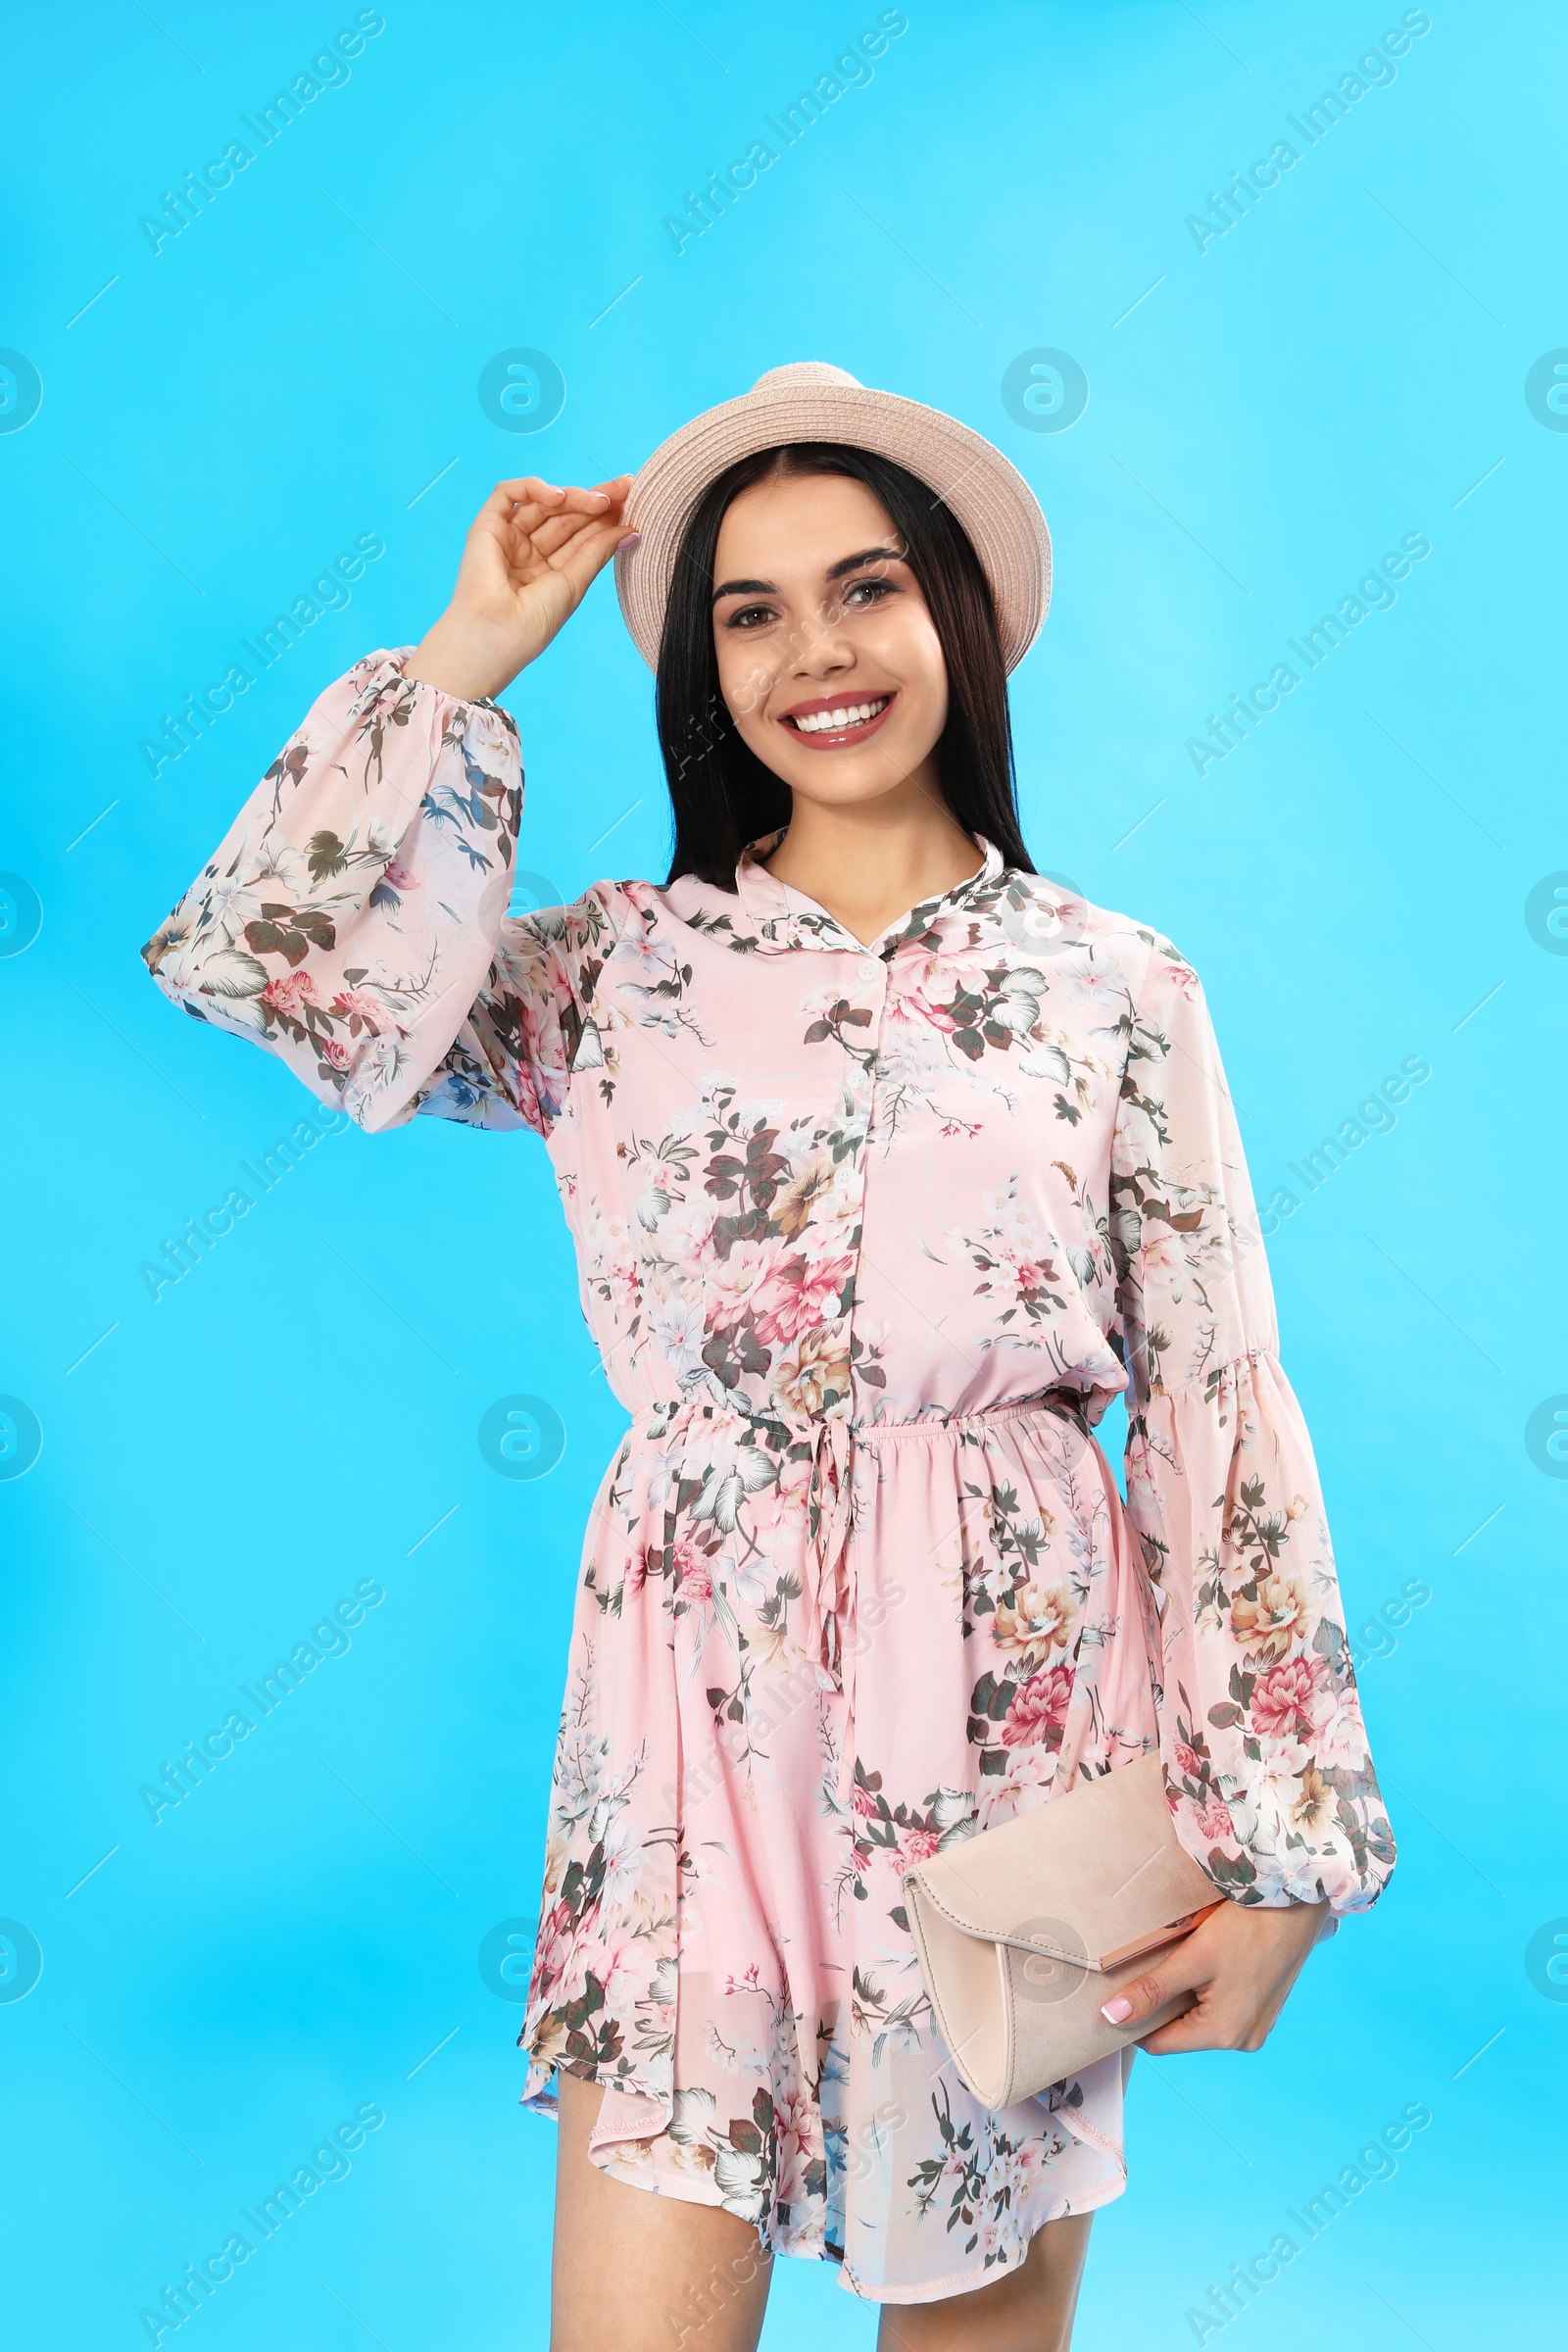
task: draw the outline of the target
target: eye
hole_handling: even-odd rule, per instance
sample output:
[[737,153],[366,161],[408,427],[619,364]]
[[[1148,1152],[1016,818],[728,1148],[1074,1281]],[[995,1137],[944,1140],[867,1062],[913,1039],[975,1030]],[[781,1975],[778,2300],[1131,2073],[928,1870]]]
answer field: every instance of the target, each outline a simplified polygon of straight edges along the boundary
[[727,616],[723,624],[726,629],[752,629],[775,617],[772,609],[764,605],[755,604],[738,608]]
[[[854,609],[866,609],[896,592],[892,583],[880,577],[871,576],[851,584],[844,594],[844,603]],[[858,608],[853,601],[858,599],[862,600]]]

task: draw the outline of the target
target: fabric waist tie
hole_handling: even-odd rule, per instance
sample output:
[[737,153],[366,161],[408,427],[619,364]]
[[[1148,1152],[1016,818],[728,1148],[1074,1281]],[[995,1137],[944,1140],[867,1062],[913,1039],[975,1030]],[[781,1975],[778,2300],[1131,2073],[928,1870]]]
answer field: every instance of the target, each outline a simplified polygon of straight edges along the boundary
[[[903,1422],[853,1420],[846,1414],[788,1416],[700,1395],[643,1409],[637,1423],[661,1443],[683,1435],[706,1421],[710,1426],[748,1429],[790,1449],[804,1445],[809,1448],[803,1601],[803,1651],[821,1672],[824,1685],[845,1694],[847,1734],[855,1722],[856,1587],[851,1555],[854,1450],[858,1443],[872,1446],[884,1439],[934,1438],[1047,1411],[1069,1420],[1091,1438],[1086,1399],[1078,1392],[1059,1390],[963,1414],[924,1417]],[[853,1742],[847,1736],[840,1761],[838,1797],[847,1806],[853,1790]],[[745,1475],[737,1472],[737,1499],[746,1487]]]

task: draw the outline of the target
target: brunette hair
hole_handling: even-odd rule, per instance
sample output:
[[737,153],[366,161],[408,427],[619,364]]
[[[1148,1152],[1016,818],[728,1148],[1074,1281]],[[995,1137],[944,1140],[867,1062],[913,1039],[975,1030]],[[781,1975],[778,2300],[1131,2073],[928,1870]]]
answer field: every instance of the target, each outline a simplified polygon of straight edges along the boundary
[[791,443],[743,457],[713,480],[693,512],[679,547],[662,633],[657,673],[656,718],[675,823],[668,883],[686,873],[730,891],[744,845],[786,824],[791,811],[791,790],[743,741],[719,690],[712,618],[713,564],[721,518],[738,493],[768,477],[835,474],[858,480],[879,500],[894,525],[929,609],[947,667],[950,710],[936,748],[941,793],[960,826],[995,843],[1007,866],[1034,873],[1019,825],[1005,670],[990,588],[972,544],[948,505],[900,464],[880,455],[837,443]]

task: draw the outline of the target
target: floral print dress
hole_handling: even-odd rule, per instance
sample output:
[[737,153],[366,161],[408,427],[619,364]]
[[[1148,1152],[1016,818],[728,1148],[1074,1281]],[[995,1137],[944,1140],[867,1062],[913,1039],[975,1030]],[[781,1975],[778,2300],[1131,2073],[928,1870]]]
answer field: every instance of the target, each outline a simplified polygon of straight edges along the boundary
[[[1368,1908],[1395,1857],[1367,1752],[1310,1441],[1278,1360],[1270,1284],[1234,1115],[1198,977],[1165,938],[976,849],[977,871],[863,944],[748,850],[731,888],[603,880],[569,906],[509,918],[522,779],[512,718],[403,676],[407,649],[372,653],[322,694],[143,956],[173,1003],[280,1055],[316,1095],[375,1132],[421,1113],[539,1136],[550,1154],[579,1261],[582,1307],[630,1424],[602,1477],[583,1550],[550,1803],[540,1925],[522,2032],[525,2106],[553,2113],[559,2068],[603,2086],[591,2158],[617,2180],[745,2216],[772,2249],[832,2260],[850,2291],[881,2301],[929,2302],[1015,2269],[1043,2222],[1113,2199],[1124,2186],[1122,2057],[997,2113],[960,2083],[925,1998],[900,1891],[904,1867],[1158,1747],[1180,1839],[1228,1898]],[[1126,1505],[1092,1426],[1127,1391]]]

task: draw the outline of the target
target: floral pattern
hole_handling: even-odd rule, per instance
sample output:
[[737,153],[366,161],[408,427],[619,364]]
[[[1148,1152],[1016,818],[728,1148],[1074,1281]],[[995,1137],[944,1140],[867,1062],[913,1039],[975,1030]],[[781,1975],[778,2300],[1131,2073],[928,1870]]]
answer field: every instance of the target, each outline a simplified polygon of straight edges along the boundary
[[[923,1994],[899,1886],[907,1865],[1158,1747],[1177,1833],[1219,1889],[1241,1903],[1371,1905],[1395,1854],[1366,1748],[1317,1475],[1301,1415],[1277,1360],[1272,1293],[1235,1119],[1198,977],[1165,938],[977,849],[977,871],[863,945],[748,850],[730,891],[700,882],[599,881],[569,907],[507,914],[523,785],[512,719],[404,677],[402,652],[376,652],[324,692],[144,955],[162,990],[189,1014],[261,1043],[370,1132],[424,1114],[537,1135],[549,1151],[577,1252],[583,1310],[631,1425],[604,1475],[586,1535],[550,1801],[540,1927],[522,2034],[525,2105],[552,2113],[562,2067],[603,2086],[592,2159],[616,2178],[740,2214],[776,2249],[833,2260],[846,2288],[880,2301],[932,2301],[1018,2265],[1043,2221],[1107,2201],[1124,2186],[1121,2058],[1002,2113],[983,2112],[956,2077]],[[1092,1431],[1110,1398],[1127,1393],[1126,1503]]]

